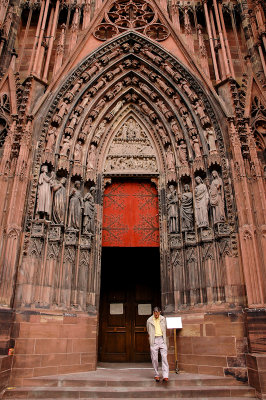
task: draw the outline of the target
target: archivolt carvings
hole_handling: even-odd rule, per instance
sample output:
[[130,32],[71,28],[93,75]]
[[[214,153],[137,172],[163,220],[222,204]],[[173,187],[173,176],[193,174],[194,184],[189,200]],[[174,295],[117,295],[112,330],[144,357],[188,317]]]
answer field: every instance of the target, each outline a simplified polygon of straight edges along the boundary
[[[170,253],[177,249],[183,254],[178,257],[184,276],[190,277],[192,294],[179,293],[178,297],[187,303],[206,300],[201,279],[197,278],[202,260],[201,247],[203,243],[213,243],[214,252],[218,252],[220,241],[230,237],[234,224],[232,197],[227,163],[222,136],[211,105],[198,83],[186,70],[160,48],[135,35],[131,33],[112,42],[81,64],[55,96],[44,124],[35,162],[31,197],[28,212],[28,221],[36,219],[35,223],[42,227],[49,221],[48,230],[59,225],[58,240],[63,240],[65,244],[63,259],[66,264],[71,262],[74,276],[78,276],[80,249],[93,251],[96,244],[96,235],[100,246],[100,226],[95,222],[101,220],[98,208],[101,204],[102,188],[102,174],[106,177],[113,175],[137,175],[154,177],[160,173],[160,184],[164,190],[160,198],[162,215],[164,204],[168,202],[168,232],[162,233],[167,238]],[[44,228],[40,228],[39,238],[45,236]],[[218,270],[220,265],[216,256],[214,259]],[[30,236],[35,237],[33,229]],[[169,269],[173,267],[169,260]],[[206,264],[210,258],[206,256]]]

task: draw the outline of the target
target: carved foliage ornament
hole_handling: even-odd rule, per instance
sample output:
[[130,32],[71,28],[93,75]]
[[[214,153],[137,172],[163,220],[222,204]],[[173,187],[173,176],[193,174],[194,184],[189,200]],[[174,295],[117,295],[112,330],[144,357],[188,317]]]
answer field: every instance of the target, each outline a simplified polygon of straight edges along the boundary
[[154,40],[161,41],[166,39],[169,35],[169,31],[167,27],[159,22],[156,14],[151,5],[147,2],[143,0],[139,0],[135,1],[131,0],[119,0],[114,2],[109,10],[105,15],[105,18],[102,23],[97,26],[94,32],[94,36],[98,39],[104,41],[113,37],[119,33],[129,29],[134,29],[143,33]]

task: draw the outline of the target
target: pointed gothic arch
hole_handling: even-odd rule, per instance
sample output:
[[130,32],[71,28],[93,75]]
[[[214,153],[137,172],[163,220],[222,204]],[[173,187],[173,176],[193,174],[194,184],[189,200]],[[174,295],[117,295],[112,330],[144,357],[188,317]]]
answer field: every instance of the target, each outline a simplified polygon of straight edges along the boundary
[[[158,45],[141,34],[129,31],[108,42],[82,61],[61,84],[49,102],[39,112],[47,110],[41,128],[36,126],[36,135],[39,139],[33,169],[33,177],[27,214],[28,229],[24,246],[26,254],[28,242],[44,241],[42,272],[40,286],[45,285],[46,248],[52,240],[56,258],[50,259],[49,268],[56,275],[55,283],[49,283],[57,294],[51,294],[53,304],[67,308],[76,307],[83,310],[95,310],[98,306],[101,241],[102,198],[105,182],[116,174],[124,176],[147,176],[156,180],[160,202],[161,258],[163,306],[169,311],[197,303],[222,302],[231,301],[226,296],[225,257],[232,257],[235,251],[231,244],[235,237],[235,221],[226,146],[218,119],[223,113],[214,96],[206,90],[197,78],[174,57]],[[111,173],[104,164],[112,141],[130,114],[143,129],[153,145],[158,166],[157,171],[133,171],[129,168]],[[214,178],[213,171],[223,190],[220,202],[222,218],[215,216],[212,208],[207,209],[207,223],[200,226],[195,217],[195,209],[191,211],[194,217],[188,228],[184,224],[184,216],[178,215],[177,230],[171,231],[169,219],[169,201],[173,187],[178,194],[177,201],[179,210],[185,194],[190,192],[195,206],[195,177],[199,176],[208,191]],[[54,197],[59,186],[64,194],[63,215],[60,221],[54,219],[53,209],[39,214],[38,200],[40,183],[39,178],[42,164],[48,167],[47,177]],[[80,271],[85,256],[90,265],[87,271],[87,295],[81,294],[78,285]],[[88,231],[84,225],[85,217],[82,212],[84,199],[92,202],[94,221]],[[79,221],[73,222],[70,210],[75,201]],[[24,282],[17,298],[18,304],[23,302],[23,285],[30,287],[30,282]],[[22,268],[27,268],[27,255],[25,255]],[[38,298],[32,297],[32,301],[42,302],[40,293]],[[240,301],[238,295],[233,295],[234,301]],[[232,251],[223,252],[224,247]],[[91,150],[93,163],[89,158]],[[82,298],[82,304],[77,303]]]

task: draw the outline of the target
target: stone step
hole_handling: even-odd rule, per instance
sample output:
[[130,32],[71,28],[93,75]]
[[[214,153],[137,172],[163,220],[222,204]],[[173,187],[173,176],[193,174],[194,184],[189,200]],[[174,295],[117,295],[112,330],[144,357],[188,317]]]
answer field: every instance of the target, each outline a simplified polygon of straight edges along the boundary
[[[61,378],[59,379],[46,377],[44,378],[24,378],[24,386],[33,387],[94,387],[141,387],[148,387],[152,388],[162,384],[162,380],[158,385],[153,379],[143,380],[142,381],[138,380],[109,380],[79,379]],[[169,382],[167,383],[168,387],[193,386],[238,386],[236,387],[243,385],[243,383],[230,378],[209,377],[205,378],[197,377],[199,378],[179,378],[178,380],[170,378]]]
[[255,390],[247,386],[210,386],[198,387],[192,386],[174,387],[170,387],[166,384],[158,385],[154,387],[146,389],[139,387],[132,388],[119,386],[120,387],[85,387],[77,389],[77,387],[41,387],[35,388],[31,387],[15,388],[7,389],[2,399],[48,399],[90,399],[94,398],[99,399],[113,399],[117,398],[124,399],[136,398],[141,399],[148,398],[146,399],[191,398],[197,399],[202,398],[209,398],[213,397],[217,398],[221,397],[230,398],[254,398],[255,394]]

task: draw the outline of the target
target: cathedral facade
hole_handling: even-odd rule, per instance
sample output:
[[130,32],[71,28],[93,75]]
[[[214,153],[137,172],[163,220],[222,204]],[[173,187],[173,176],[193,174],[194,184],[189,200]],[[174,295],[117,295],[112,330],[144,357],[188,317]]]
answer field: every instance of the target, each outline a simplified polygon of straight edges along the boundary
[[[121,362],[142,362],[150,359],[145,323],[154,305],[160,305],[166,316],[182,316],[183,326],[177,337],[179,369],[189,372],[234,377],[252,384],[261,398],[266,398],[265,313],[266,288],[265,159],[266,114],[265,103],[266,65],[265,61],[266,35],[263,2],[244,0],[229,1],[121,0],[2,0],[0,6],[0,69],[0,175],[1,187],[0,210],[0,286],[1,354],[7,358],[0,375],[1,388],[9,383],[22,385],[25,377],[94,370],[98,361]],[[174,366],[174,336],[169,329],[169,361]]]

